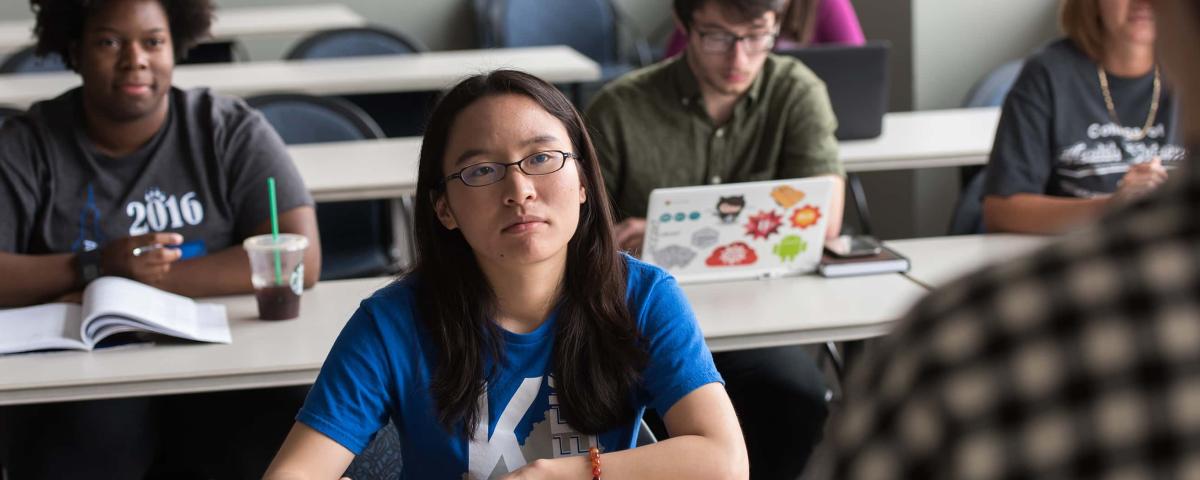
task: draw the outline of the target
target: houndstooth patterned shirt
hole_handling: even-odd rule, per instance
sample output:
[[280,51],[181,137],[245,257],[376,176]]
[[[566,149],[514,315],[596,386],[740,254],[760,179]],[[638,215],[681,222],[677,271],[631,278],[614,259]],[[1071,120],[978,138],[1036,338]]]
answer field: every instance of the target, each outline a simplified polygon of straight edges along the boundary
[[835,479],[986,479],[1053,478],[1124,479],[1177,478],[1200,479],[1200,172],[1190,172],[1152,197],[1135,204],[1083,234],[1070,237],[1028,257],[977,272],[923,299],[893,333],[852,372],[844,413],[835,426],[833,437]]

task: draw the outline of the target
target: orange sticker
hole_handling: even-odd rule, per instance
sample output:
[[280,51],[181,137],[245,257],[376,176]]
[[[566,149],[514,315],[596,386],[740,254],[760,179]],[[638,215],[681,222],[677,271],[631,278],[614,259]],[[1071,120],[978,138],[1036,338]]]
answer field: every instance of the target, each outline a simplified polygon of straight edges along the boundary
[[799,229],[804,229],[816,224],[822,216],[818,208],[811,205],[806,205],[794,211],[790,218],[791,218],[792,226]]
[[803,200],[806,196],[804,192],[789,186],[783,185],[772,190],[771,197],[782,207],[786,209],[789,208]]

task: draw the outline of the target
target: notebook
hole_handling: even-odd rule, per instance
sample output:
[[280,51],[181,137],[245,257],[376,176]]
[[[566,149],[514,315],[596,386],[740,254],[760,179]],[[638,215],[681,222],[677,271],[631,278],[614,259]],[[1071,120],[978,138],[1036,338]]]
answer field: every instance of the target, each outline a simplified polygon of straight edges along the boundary
[[838,124],[835,134],[839,140],[861,139],[878,137],[881,133],[883,116],[887,109],[888,93],[888,54],[891,44],[881,41],[873,41],[861,46],[829,45],[812,46],[780,52],[797,58],[825,83]]
[[821,258],[828,219],[827,212],[835,182],[829,178],[805,178],[799,179],[655,189],[650,196],[642,254],[644,260],[666,269],[682,283],[770,277],[807,273],[815,270]]
[[224,305],[197,303],[189,298],[163,291],[135,281],[119,277],[102,277],[90,283],[84,291],[82,304],[64,303],[52,303],[20,308],[0,310],[0,354],[41,350],[64,349],[93,350],[105,339],[117,334],[133,332],[162,334],[189,340],[218,343],[231,343],[232,339]]

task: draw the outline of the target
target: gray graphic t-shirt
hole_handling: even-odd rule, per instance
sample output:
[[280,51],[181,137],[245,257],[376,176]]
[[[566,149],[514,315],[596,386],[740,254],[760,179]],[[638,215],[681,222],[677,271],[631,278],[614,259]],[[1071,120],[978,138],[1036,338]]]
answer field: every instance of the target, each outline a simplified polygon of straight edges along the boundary
[[1175,108],[1164,79],[1155,120],[1144,138],[1138,138],[1150,112],[1154,78],[1153,72],[1139,78],[1124,78],[1108,74],[1109,88],[1119,123],[1114,123],[1104,101],[1096,65],[1069,40],[1063,39],[1050,44],[1029,59],[1005,101],[988,167],[986,194],[1004,196],[1020,193],[1030,193],[1069,197],[1087,198],[1114,192],[1118,182],[1132,165],[1150,161],[1158,156],[1168,169],[1184,161],[1185,149],[1179,144]]
[[0,251],[31,254],[90,251],[118,238],[156,232],[177,232],[185,238],[185,255],[215,252],[238,243],[269,217],[267,177],[276,177],[280,212],[313,203],[280,138],[258,112],[236,99],[215,95],[205,89],[185,91],[174,88],[168,94],[171,104],[166,123],[147,144],[125,158],[109,158],[99,153],[85,133],[79,89],[73,89],[54,99],[35,104],[27,114],[10,119],[0,130]]

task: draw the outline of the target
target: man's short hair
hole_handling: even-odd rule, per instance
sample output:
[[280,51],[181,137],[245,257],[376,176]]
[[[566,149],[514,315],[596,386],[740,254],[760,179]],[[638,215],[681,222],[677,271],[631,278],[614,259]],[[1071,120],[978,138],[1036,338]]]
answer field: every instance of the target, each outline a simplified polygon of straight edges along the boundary
[[691,28],[693,13],[709,2],[717,4],[723,12],[730,12],[737,15],[736,21],[748,21],[759,17],[768,12],[774,12],[779,19],[789,0],[674,0],[673,8],[676,15],[687,29]]
[[[57,52],[69,68],[76,69],[70,51],[81,40],[86,19],[104,7],[110,0],[30,0],[32,10],[36,17],[34,31],[37,41],[34,53],[41,55]],[[166,14],[171,32],[175,58],[182,59],[190,48],[209,36],[215,6],[212,0],[158,0]]]

